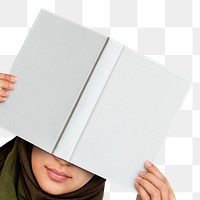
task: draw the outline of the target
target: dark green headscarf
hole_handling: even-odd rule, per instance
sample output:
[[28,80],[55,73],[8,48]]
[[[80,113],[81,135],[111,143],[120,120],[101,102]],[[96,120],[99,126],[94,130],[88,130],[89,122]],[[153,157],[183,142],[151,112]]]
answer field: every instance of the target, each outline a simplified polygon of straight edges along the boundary
[[60,195],[51,195],[45,192],[41,189],[34,176],[32,171],[31,164],[31,159],[32,145],[20,138],[16,137],[11,141],[7,143],[7,144],[0,148],[0,199],[5,200],[66,200],[102,200],[103,198],[105,183],[105,179],[96,175],[95,175],[83,186],[79,189],[75,191],[66,194]]

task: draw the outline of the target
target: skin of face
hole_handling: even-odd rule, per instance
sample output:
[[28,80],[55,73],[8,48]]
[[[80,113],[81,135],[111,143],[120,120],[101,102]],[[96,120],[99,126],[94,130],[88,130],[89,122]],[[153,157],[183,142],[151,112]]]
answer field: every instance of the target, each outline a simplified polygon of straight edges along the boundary
[[33,146],[31,159],[32,169],[34,175],[39,185],[42,189],[44,191],[50,194],[55,195],[59,195],[68,193],[77,190],[83,186],[92,178],[94,174],[70,163],[55,156],[35,146]]

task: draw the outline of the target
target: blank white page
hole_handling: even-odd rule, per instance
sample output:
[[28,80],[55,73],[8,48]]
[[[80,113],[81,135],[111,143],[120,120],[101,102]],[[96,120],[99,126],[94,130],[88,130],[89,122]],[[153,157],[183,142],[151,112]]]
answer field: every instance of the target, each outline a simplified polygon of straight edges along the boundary
[[167,134],[178,111],[189,88],[191,81],[173,72],[153,61],[125,47],[120,55],[119,59],[112,72],[84,129],[70,160],[73,163],[92,172],[133,190],[134,188],[133,183],[140,170],[144,169],[143,164],[145,160],[154,160]]

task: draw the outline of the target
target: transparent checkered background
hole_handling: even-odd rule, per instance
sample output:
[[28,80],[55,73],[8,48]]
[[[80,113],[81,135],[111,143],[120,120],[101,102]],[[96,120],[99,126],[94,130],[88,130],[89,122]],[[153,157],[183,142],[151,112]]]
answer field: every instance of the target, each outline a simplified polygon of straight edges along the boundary
[[[200,200],[200,158],[199,154],[200,150],[200,0],[94,0],[35,0],[0,0],[0,73],[8,73],[33,23],[41,8],[42,8],[76,22],[103,34],[152,59],[174,70],[178,73],[193,80],[193,84],[171,129],[169,135],[158,156],[155,163],[161,171],[168,179],[175,192],[177,200]],[[129,191],[114,183],[106,181],[104,200],[131,200],[135,199],[136,194]],[[0,129],[0,146],[13,137],[13,136]]]

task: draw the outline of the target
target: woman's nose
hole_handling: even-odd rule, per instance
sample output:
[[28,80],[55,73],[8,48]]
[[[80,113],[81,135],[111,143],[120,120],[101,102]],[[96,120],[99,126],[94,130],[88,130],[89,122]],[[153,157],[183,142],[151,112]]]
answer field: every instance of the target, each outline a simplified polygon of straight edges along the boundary
[[72,164],[71,163],[64,160],[56,157],[55,159],[62,165],[71,166]]

